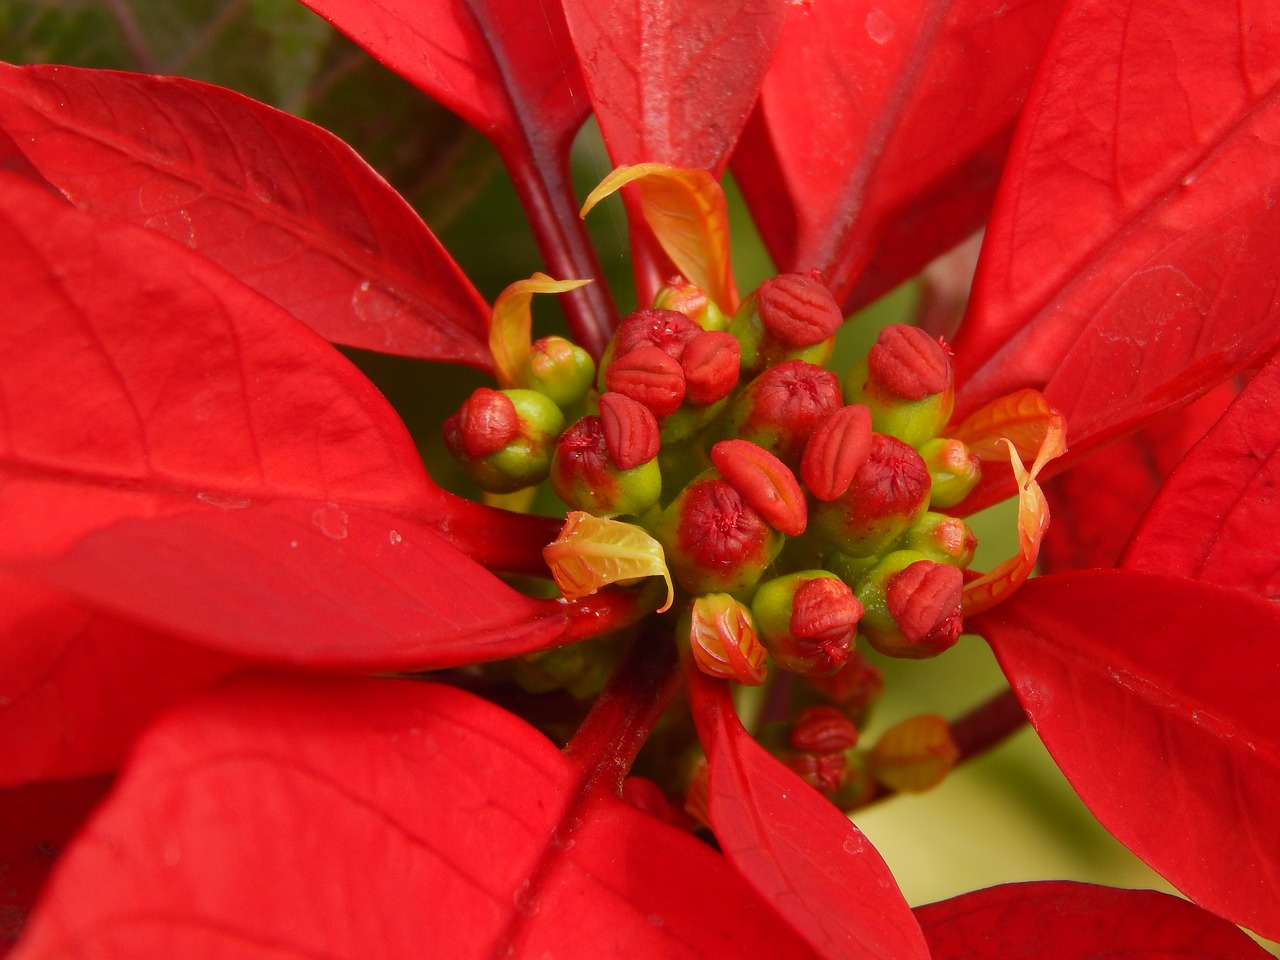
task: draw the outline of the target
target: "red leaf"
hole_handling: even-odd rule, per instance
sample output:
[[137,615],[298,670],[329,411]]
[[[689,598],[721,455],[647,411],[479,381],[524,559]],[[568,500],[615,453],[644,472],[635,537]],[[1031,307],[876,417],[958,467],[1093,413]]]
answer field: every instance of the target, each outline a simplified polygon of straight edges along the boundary
[[105,776],[81,780],[45,783],[0,791],[0,947],[0,956],[6,956],[19,937],[36,898],[63,845],[85,818],[92,806],[100,800],[111,782]]
[[567,0],[565,13],[600,126],[615,166],[657,161],[679,168],[705,170],[719,178],[751,110],[784,19],[785,5],[767,0],[743,0],[709,5],[701,0],[646,0],[625,4]]
[[731,864],[828,960],[845,957],[872,960],[925,960],[929,954],[918,926],[883,860],[855,825],[820,794],[766,752],[745,732],[735,713],[727,682],[711,679],[694,668],[686,669],[694,715],[709,764],[708,807],[715,835]]
[[1234,8],[1228,17],[1214,0],[1154,0],[1121,8],[1106,0],[1087,0],[1069,6],[1033,88],[986,237],[969,310],[956,343],[958,417],[1013,388],[1036,387],[1070,420],[1071,460],[1095,445],[1205,391],[1280,343],[1280,307],[1275,291],[1274,252],[1280,244],[1280,211],[1271,196],[1280,184],[1280,34],[1262,5]]
[[803,945],[707,845],[621,802],[584,789],[573,768],[537,731],[483,700],[450,688],[393,679],[331,682],[258,681],[228,687],[172,713],[143,741],[111,800],[68,851],[24,940],[23,960],[83,953],[103,958],[152,956],[386,958],[526,956],[671,958],[804,956]]
[[427,669],[508,657],[545,648],[564,638],[567,610],[555,601],[535,601],[516,592],[426,528],[393,514],[331,502],[277,501],[268,505],[222,510],[195,510],[171,516],[121,521],[83,537],[59,556],[10,564],[15,569],[103,607],[224,652],[271,662],[383,669]]
[[187,645],[84,607],[33,583],[0,576],[0,743],[0,785],[77,776],[117,768],[129,743],[162,710],[191,691],[202,689],[241,666],[241,660]]
[[1248,593],[1176,578],[1111,570],[1058,575],[1030,581],[1007,602],[969,623],[989,641],[1039,735],[1080,796],[1108,830],[1200,905],[1273,939],[1280,935],[1280,832],[1280,732],[1276,724],[1275,692],[1280,681],[1280,609]]
[[1275,491],[1280,481],[1280,358],[1275,358],[1257,373],[1215,427],[1204,437],[1167,481],[1137,531],[1122,561],[1130,569],[1175,575],[1250,591],[1273,600],[1280,599],[1280,529],[1276,526]]
[[284,308],[326,338],[351,346],[492,369],[487,347],[488,307],[409,205],[341,141],[321,129],[232,92],[193,81],[58,67],[0,67],[0,125],[19,141],[23,156],[75,204],[106,217],[149,227],[190,246]]
[[1062,881],[1051,881],[1000,885],[916,909],[935,960],[1111,960],[1115,958],[1201,958],[1205,960],[1264,960],[1270,955],[1235,926],[1179,898],[1148,890],[1126,890]]
[[1053,520],[1041,548],[1040,559],[1042,572],[1115,566],[1140,519],[1179,460],[1218,418],[1237,391],[1233,383],[1223,383],[1192,405],[1163,415],[1138,432],[1098,450],[1066,472],[1050,480],[1044,487]]
[[927,262],[967,236],[985,219],[1016,113],[1061,1],[1041,0],[998,8],[982,0],[938,0],[927,4],[906,0],[855,3],[793,3],[772,65],[734,161],[734,170],[773,257],[782,269],[818,269],[847,310],[867,302],[923,268]]

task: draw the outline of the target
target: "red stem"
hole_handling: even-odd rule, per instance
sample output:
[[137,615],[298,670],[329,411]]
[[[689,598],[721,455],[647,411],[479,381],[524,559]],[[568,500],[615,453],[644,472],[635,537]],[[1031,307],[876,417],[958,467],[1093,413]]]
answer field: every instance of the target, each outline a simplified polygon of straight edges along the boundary
[[585,792],[609,791],[620,795],[623,783],[641,747],[676,691],[679,681],[675,645],[668,631],[659,624],[652,624],[637,634],[627,655],[593,706],[586,719],[564,750],[566,758],[581,771]]
[[550,273],[556,280],[589,278],[596,281],[560,297],[573,340],[597,359],[601,356],[617,322],[617,312],[578,210],[577,200],[566,162],[559,158],[567,156],[567,150],[555,150],[539,144],[523,145],[503,151],[503,156]]

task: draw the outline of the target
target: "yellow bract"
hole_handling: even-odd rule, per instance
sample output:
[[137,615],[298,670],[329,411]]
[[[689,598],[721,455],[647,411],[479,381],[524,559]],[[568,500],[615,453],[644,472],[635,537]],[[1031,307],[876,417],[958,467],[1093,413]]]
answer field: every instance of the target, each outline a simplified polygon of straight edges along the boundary
[[499,386],[504,389],[524,387],[532,348],[532,319],[530,307],[533,293],[563,293],[592,282],[584,279],[556,280],[539,272],[531,277],[511,284],[496,299],[491,316],[489,331],[489,348],[493,357]]
[[651,576],[663,576],[667,586],[667,600],[659,612],[667,610],[673,601],[674,589],[661,544],[638,526],[626,522],[596,517],[583,511],[573,511],[567,515],[565,524],[556,540],[543,549],[543,555],[564,597],[572,601],[594,593],[601,587],[613,583]]

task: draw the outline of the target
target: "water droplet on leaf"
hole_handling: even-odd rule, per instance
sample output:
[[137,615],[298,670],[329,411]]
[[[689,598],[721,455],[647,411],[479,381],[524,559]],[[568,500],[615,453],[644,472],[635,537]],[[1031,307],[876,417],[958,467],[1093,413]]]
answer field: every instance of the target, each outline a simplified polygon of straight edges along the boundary
[[348,514],[333,503],[328,503],[313,513],[312,520],[314,525],[326,536],[332,539],[338,540],[346,538],[348,534]]
[[870,39],[877,44],[885,44],[896,35],[896,29],[894,23],[885,12],[877,8],[872,10],[867,14],[865,22],[866,31]]

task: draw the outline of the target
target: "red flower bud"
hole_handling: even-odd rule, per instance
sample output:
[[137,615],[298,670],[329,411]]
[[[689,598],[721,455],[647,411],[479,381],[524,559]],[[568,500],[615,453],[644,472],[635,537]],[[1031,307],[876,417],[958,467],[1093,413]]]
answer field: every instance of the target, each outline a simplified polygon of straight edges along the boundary
[[680,362],[686,379],[686,399],[692,404],[698,406],[709,406],[727,396],[738,383],[740,368],[740,349],[737,340],[726,332],[704,332],[688,342]]
[[794,636],[826,648],[843,647],[847,651],[863,611],[862,605],[843,581],[833,578],[817,578],[804,582],[795,593],[790,621],[790,631]]
[[768,525],[731,485],[710,471],[694,479],[663,512],[654,532],[664,549],[672,573],[685,589],[694,594],[739,590],[756,582],[781,549],[783,537]]
[[803,780],[829,798],[843,787],[848,775],[848,761],[843,752],[839,753],[813,754],[804,753],[794,754],[786,759],[786,765]]
[[519,423],[513,401],[501,391],[480,387],[462,404],[458,412],[447,420],[444,427],[446,444],[455,454],[469,458],[480,458],[496,452],[506,446],[517,435]]
[[963,585],[963,575],[957,567],[921,560],[908,566],[889,581],[885,592],[886,606],[907,644],[913,649],[929,652],[923,655],[938,653],[954,644],[962,632],[961,592]]
[[801,463],[801,477],[807,490],[822,502],[836,500],[847,491],[857,472],[867,460],[870,452],[872,435],[870,410],[861,404],[843,407],[823,420],[814,431],[805,448]]
[[645,405],[658,418],[667,416],[679,408],[684,399],[686,389],[683,370],[678,362],[657,346],[643,345],[633,349],[624,355],[615,355],[605,374],[605,382],[608,390],[622,394]]
[[790,469],[774,456],[751,442],[736,439],[717,442],[710,452],[711,461],[723,478],[774,528],[790,536],[800,536],[807,524],[807,506],[803,492]]
[[855,651],[840,670],[831,675],[807,678],[806,682],[837,706],[856,723],[861,723],[883,691],[884,685],[883,675],[879,669],[868,662]]
[[843,405],[838,378],[831,372],[805,361],[795,360],[781,363],[766,370],[753,380],[732,403],[726,418],[726,433],[751,441],[773,453],[789,465],[798,466],[809,438],[820,423]]
[[916,401],[942,392],[952,385],[953,373],[949,352],[943,344],[918,327],[897,324],[885,327],[867,356],[868,374],[872,384],[887,395],[906,401]]
[[846,584],[827,571],[801,571],[770,580],[760,586],[752,600],[752,609],[760,635],[776,664],[783,669],[806,676],[830,674],[840,669],[851,653],[859,619],[863,612],[862,606]]
[[614,463],[622,470],[627,470],[653,460],[660,450],[659,428],[656,419],[650,410],[642,404],[622,394],[609,392],[602,395],[599,400],[601,422],[608,451]]
[[805,347],[820,343],[833,336],[844,320],[838,304],[826,287],[810,277],[795,273],[776,276],[762,283],[757,292],[757,309],[765,332],[775,340],[789,347]]
[[679,361],[687,344],[702,331],[701,327],[687,316],[674,310],[652,308],[637,311],[627,316],[618,327],[613,339],[613,357],[615,361],[642,346],[656,346],[673,359]]
[[790,738],[791,745],[797,750],[814,754],[842,752],[855,746],[858,738],[858,731],[850,719],[839,709],[828,706],[813,706],[802,711],[794,724]]
[[[614,461],[602,416],[588,416],[580,419],[566,430],[557,441],[550,471],[551,485],[558,497],[571,508],[602,516],[641,513],[656,504],[661,492],[661,473],[656,456],[625,469]],[[637,433],[636,450],[628,449],[629,441],[622,435],[618,441],[624,454],[636,454],[646,441]]]
[[825,540],[852,557],[868,557],[891,548],[924,513],[928,505],[930,478],[923,460],[914,449],[895,437],[873,433],[870,453],[867,460],[858,471],[845,494],[831,502],[817,504],[811,516],[811,527]]

